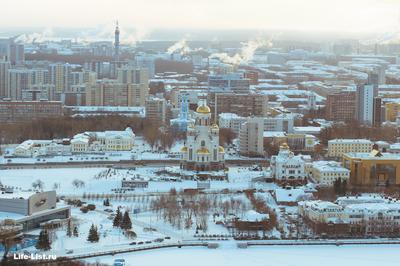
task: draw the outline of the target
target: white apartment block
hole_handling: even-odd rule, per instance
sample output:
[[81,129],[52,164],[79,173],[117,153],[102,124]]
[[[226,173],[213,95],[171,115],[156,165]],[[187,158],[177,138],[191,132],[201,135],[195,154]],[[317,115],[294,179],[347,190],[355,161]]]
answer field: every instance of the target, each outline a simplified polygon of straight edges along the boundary
[[[264,127],[264,131],[284,132],[291,133],[293,132],[294,118],[293,114],[280,114],[273,117],[262,117]],[[237,115],[233,113],[220,113],[219,116],[219,126],[222,128],[228,128],[232,130],[235,134],[239,134],[240,129],[242,124],[248,120],[252,117],[242,117]]]
[[263,118],[252,118],[244,122],[239,131],[239,144],[240,154],[245,155],[264,155],[263,136],[263,131],[264,133],[263,124]]
[[328,156],[331,157],[340,157],[345,153],[353,152],[358,153],[367,153],[371,151],[373,143],[372,141],[365,139],[334,139],[328,141]]

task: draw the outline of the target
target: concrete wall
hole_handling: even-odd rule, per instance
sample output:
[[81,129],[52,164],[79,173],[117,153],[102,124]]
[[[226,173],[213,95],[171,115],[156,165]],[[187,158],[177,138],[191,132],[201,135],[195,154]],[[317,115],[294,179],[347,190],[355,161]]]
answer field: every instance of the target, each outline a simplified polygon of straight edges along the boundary
[[30,215],[37,212],[49,209],[55,208],[56,206],[56,192],[54,191],[47,191],[49,192],[44,192],[35,194],[30,197],[28,201],[28,214]]
[[20,214],[24,215],[28,215],[28,200],[26,199],[10,198],[0,198],[0,211],[5,212],[17,213]]

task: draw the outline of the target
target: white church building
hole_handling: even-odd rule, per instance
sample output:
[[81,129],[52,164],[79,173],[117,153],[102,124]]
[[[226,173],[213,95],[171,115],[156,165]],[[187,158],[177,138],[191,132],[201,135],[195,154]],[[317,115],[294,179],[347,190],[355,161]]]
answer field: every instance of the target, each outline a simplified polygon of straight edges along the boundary
[[187,132],[187,138],[184,147],[181,148],[181,168],[188,170],[204,171],[219,170],[224,169],[225,152],[223,147],[219,145],[219,127],[215,124],[211,124],[211,110],[206,104],[202,104],[197,107],[195,115],[195,122],[188,125]]
[[281,183],[295,184],[300,183],[300,184],[306,182],[307,175],[305,170],[306,162],[302,155],[295,155],[290,150],[289,146],[284,142],[280,147],[279,154],[271,157],[271,170],[272,176],[276,182]]

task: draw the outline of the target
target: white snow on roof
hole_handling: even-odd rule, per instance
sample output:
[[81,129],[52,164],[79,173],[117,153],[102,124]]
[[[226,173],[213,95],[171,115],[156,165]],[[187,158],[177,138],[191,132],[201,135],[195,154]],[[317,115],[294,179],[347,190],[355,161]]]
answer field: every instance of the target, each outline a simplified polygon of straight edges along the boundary
[[275,197],[277,202],[296,202],[302,199],[306,196],[306,194],[303,189],[297,188],[292,188],[288,189],[282,188],[278,188],[280,189],[275,189]]
[[263,214],[259,213],[254,210],[248,210],[240,220],[242,221],[253,222],[262,221],[266,219],[269,219],[269,215],[267,214]]

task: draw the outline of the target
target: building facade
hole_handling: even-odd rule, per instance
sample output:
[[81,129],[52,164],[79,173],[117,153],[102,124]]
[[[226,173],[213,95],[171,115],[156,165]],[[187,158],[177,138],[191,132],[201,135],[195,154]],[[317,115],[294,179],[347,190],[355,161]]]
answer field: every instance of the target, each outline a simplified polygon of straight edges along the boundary
[[366,153],[356,152],[350,153],[345,153],[343,156],[343,166],[350,170],[350,180],[351,184],[361,186],[386,186],[384,187],[392,186],[396,186],[400,185],[400,158],[399,154],[383,153],[377,150],[372,150],[372,152]]
[[115,131],[93,132],[86,132],[75,135],[71,141],[71,153],[83,153],[100,152],[129,151],[133,150],[135,135],[130,127],[129,127],[122,131]]
[[8,123],[25,122],[30,121],[36,119],[44,118],[59,117],[63,116],[63,107],[62,102],[54,101],[0,101],[0,123]]
[[328,120],[339,121],[354,121],[356,118],[356,91],[342,91],[332,94],[328,94],[326,100],[326,117]]
[[145,102],[146,118],[150,121],[157,124],[164,124],[166,121],[166,115],[167,111],[166,100],[164,99],[159,98],[155,97],[149,97]]
[[340,163],[333,161],[318,161],[312,163],[310,168],[311,174],[311,178],[318,184],[324,186],[332,186],[336,180],[341,179],[339,180],[348,182],[350,175],[350,170],[347,169],[341,166]]
[[263,137],[264,127],[262,118],[250,118],[245,122],[241,125],[239,133],[239,150],[241,155],[250,156],[261,156],[264,154]]
[[216,119],[220,113],[234,113],[240,116],[246,117],[249,116],[267,116],[268,112],[268,96],[263,94],[254,94],[224,93],[210,93],[208,100],[210,102],[210,106],[214,111]]
[[328,141],[328,156],[331,157],[341,157],[345,153],[354,152],[358,152],[365,153],[371,151],[373,143],[372,141],[365,139],[334,139]]

